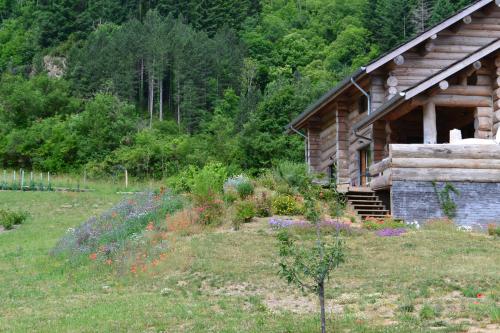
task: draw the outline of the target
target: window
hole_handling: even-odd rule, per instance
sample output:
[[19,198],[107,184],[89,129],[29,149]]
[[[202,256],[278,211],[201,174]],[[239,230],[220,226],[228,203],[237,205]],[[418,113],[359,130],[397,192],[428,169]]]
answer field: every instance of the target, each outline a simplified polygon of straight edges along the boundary
[[363,95],[361,95],[358,100],[358,106],[359,114],[361,114],[367,112],[368,108],[368,101],[367,96]]

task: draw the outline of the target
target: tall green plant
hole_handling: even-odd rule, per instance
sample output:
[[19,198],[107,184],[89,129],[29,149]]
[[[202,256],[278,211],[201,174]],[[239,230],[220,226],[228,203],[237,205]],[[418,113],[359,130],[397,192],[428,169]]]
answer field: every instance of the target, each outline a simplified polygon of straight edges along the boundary
[[457,207],[452,195],[453,194],[456,196],[460,195],[459,190],[455,188],[452,184],[446,183],[444,187],[440,191],[437,187],[436,182],[432,182],[432,184],[438,199],[438,201],[445,216],[452,220],[455,216],[456,218],[456,213]]

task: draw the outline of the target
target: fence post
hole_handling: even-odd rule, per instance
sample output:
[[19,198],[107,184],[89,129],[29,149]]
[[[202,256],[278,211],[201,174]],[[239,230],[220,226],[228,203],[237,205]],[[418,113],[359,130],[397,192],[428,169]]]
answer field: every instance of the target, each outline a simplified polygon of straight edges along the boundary
[[25,190],[24,189],[24,169],[21,169],[21,191]]

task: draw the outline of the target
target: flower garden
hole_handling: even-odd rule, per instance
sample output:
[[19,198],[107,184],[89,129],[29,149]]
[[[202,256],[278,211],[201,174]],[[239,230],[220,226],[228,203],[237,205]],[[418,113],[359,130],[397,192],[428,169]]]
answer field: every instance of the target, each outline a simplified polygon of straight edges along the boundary
[[449,221],[434,221],[426,225],[407,224],[390,218],[361,221],[352,216],[335,193],[326,189],[318,195],[327,199],[322,209],[324,213],[317,226],[304,219],[305,201],[289,186],[279,181],[285,176],[295,182],[293,166],[281,166],[280,177],[269,172],[256,179],[241,175],[231,176],[217,164],[189,175],[168,181],[165,188],[126,196],[117,194],[114,188],[83,193],[57,192],[0,193],[0,210],[29,213],[19,226],[0,235],[0,294],[3,304],[0,331],[85,331],[92,326],[96,331],[251,332],[312,332],[318,330],[317,299],[290,287],[277,276],[276,234],[285,229],[305,241],[313,239],[318,227],[327,237],[339,235],[346,241],[346,262],[334,272],[327,286],[327,324],[336,331],[371,332],[494,332],[500,328],[500,290],[499,269],[500,243],[493,224],[489,235],[459,230]]

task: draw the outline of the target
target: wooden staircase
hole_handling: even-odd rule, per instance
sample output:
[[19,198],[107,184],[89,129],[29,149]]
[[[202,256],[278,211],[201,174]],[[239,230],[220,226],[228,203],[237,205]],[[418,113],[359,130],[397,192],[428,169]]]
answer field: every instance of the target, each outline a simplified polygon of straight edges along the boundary
[[369,190],[362,190],[360,191],[351,191],[347,192],[346,196],[348,204],[356,213],[359,216],[363,219],[365,219],[368,217],[383,218],[390,214],[389,210],[387,210],[384,204],[374,192]]

